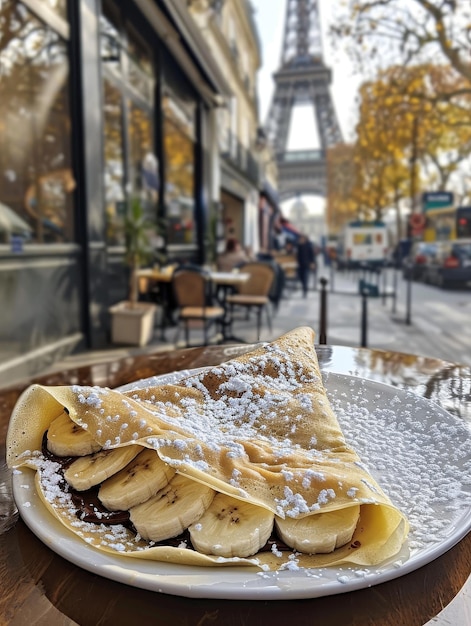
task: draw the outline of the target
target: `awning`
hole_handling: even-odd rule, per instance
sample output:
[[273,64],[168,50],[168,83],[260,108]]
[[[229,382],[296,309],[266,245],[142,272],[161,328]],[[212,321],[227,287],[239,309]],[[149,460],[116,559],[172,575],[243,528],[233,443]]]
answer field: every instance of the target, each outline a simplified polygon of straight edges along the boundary
[[171,22],[158,7],[155,0],[134,0],[140,9],[159,36],[172,53],[194,86],[208,104],[220,105],[224,98],[232,95],[232,91],[219,68],[212,58],[207,45],[201,33],[188,14],[188,9],[180,7],[180,3],[175,4],[173,0],[162,0],[165,6],[175,22],[175,28]]
[[301,233],[299,229],[287,219],[281,216],[280,221],[282,232],[292,239],[297,240]]
[[269,182],[265,180],[262,185],[261,194],[265,196],[270,204],[276,209],[279,210],[279,198],[278,193]]

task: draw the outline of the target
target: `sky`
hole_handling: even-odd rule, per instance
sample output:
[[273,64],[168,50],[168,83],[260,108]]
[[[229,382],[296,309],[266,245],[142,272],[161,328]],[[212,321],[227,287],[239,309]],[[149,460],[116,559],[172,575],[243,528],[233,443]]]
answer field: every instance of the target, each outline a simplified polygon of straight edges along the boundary
[[[352,136],[355,124],[356,114],[355,100],[359,84],[359,78],[354,72],[346,52],[339,48],[333,49],[328,32],[328,28],[339,0],[319,0],[319,10],[321,23],[323,54],[325,63],[332,71],[331,94],[344,139],[348,141]],[[252,0],[262,48],[262,65],[258,77],[258,86],[261,122],[265,124],[274,89],[274,83],[272,75],[280,66],[284,25],[287,0]],[[318,148],[318,139],[311,107],[295,107],[288,142],[288,150],[311,148]],[[303,199],[314,212],[322,211],[323,201],[302,197]]]
[[[322,41],[325,64],[332,69],[333,77],[331,88],[331,93],[344,137],[348,139],[352,132],[355,122],[355,98],[359,82],[359,78],[354,73],[348,57],[344,51],[339,48],[333,49],[328,32],[328,28],[339,0],[319,0],[319,8],[322,32]],[[279,68],[287,0],[251,0],[255,10],[255,19],[258,27],[262,48],[262,66],[259,72],[259,95],[261,107],[261,120],[265,122],[269,106],[274,90],[272,75]]]

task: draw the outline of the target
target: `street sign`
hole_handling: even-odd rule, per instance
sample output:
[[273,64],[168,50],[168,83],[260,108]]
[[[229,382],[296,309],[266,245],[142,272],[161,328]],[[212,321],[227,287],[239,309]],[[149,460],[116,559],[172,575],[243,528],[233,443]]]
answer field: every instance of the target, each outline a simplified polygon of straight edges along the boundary
[[409,216],[409,224],[411,236],[417,237],[422,235],[426,225],[426,216],[422,213],[414,213]]
[[421,235],[427,241],[450,238],[455,229],[456,209],[454,205],[454,195],[452,192],[441,191],[427,192],[422,195],[422,211],[427,219],[426,226]]
[[424,213],[445,210],[453,206],[454,202],[454,196],[452,192],[437,191],[439,192],[427,192],[423,193],[422,198],[422,205]]

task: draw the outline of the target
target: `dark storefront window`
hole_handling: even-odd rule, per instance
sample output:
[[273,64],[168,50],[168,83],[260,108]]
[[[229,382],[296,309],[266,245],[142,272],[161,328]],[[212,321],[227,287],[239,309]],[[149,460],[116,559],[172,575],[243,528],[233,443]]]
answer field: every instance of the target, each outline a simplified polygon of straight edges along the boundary
[[137,196],[143,204],[150,222],[156,223],[158,195],[158,167],[154,146],[154,102],[155,80],[151,53],[130,26],[121,22],[119,14],[112,14],[112,4],[105,4],[105,12],[101,18],[101,53],[104,82],[104,140],[105,150],[104,159],[107,245],[124,245],[124,218],[129,201]]
[[194,206],[195,145],[196,109],[196,100],[189,90],[183,77],[168,58],[164,68],[165,81],[162,104],[163,116],[163,141],[165,164],[165,203],[168,226],[168,244],[192,244],[196,242]]
[[104,144],[105,158],[104,167],[105,185],[106,239],[110,245],[122,243],[124,241],[123,226],[125,207],[125,188],[123,137],[123,110],[121,93],[110,81],[105,78],[104,83]]
[[194,139],[190,133],[190,126],[179,108],[177,102],[168,95],[164,100],[164,143],[166,170],[166,208],[169,227],[168,234],[168,244],[195,243],[194,214]]
[[42,22],[19,1],[0,1],[0,243],[14,244],[69,242],[74,240],[74,219],[73,192],[75,185],[71,164],[71,126],[69,96],[69,71],[66,42],[49,26]]
[[159,187],[158,170],[158,162],[153,150],[153,124],[150,111],[141,107],[130,99],[128,104],[129,118],[129,143],[130,177],[133,189],[138,190],[149,221],[155,221]]

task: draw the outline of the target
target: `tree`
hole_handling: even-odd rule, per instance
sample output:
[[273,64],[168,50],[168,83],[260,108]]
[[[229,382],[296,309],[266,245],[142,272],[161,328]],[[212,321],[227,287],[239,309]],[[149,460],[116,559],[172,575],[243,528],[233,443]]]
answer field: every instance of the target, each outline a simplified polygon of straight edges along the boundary
[[[365,82],[360,88],[359,118],[356,130],[356,140],[345,155],[329,152],[329,185],[328,210],[344,211],[354,217],[365,219],[381,219],[385,208],[395,207],[398,236],[403,236],[400,207],[407,198],[412,208],[421,188],[441,190],[449,188],[452,176],[458,171],[462,162],[471,153],[471,96],[465,95],[450,99],[437,96],[450,92],[457,93],[464,79],[450,72],[450,66],[424,65],[410,67],[394,66],[382,71],[375,80]],[[349,172],[348,186],[341,174],[344,170]]]
[[354,144],[337,144],[328,150],[327,155],[327,183],[326,214],[328,227],[330,234],[336,234],[342,227],[347,222],[356,214],[357,206],[353,192],[356,178],[353,158],[354,152]]
[[381,68],[400,63],[408,65],[412,62],[418,64],[434,62],[449,64],[459,76],[465,79],[467,92],[471,93],[471,2],[467,0],[349,0],[346,14],[338,16],[337,23],[330,29],[335,37],[347,37],[350,43],[350,51],[361,67],[365,70],[365,64],[374,65]]
[[[368,122],[374,126],[374,133],[383,135],[383,144],[395,150],[397,155],[402,151],[411,158],[413,148],[422,170],[422,177],[429,188],[446,189],[451,178],[471,152],[471,95],[463,93],[460,97],[456,96],[462,87],[464,80],[452,72],[450,66],[425,64],[424,65],[407,67],[396,66],[380,73],[378,80],[373,82],[362,88],[362,108],[360,113],[362,120],[358,127],[364,133]],[[448,99],[446,94],[456,94]]]

